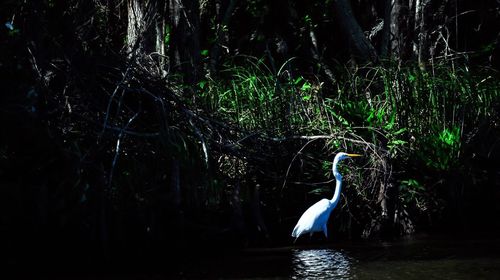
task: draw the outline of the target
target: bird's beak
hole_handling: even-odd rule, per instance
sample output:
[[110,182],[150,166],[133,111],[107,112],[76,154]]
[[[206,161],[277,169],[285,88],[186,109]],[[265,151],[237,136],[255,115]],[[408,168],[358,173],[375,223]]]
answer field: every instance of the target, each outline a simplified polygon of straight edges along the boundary
[[350,157],[360,157],[363,155],[357,154],[346,154]]

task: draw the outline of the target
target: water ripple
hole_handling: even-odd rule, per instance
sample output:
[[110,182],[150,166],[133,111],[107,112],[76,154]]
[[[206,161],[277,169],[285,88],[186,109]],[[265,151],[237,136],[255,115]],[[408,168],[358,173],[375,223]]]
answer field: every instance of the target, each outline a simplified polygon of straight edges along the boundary
[[307,250],[293,250],[293,270],[291,278],[294,279],[351,279],[351,258],[341,251],[330,249],[309,249]]

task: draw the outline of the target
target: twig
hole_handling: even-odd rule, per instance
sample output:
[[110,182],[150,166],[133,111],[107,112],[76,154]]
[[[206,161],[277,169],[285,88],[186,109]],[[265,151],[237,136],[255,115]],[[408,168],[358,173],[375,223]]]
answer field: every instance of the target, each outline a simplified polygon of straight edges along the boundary
[[206,144],[204,138],[202,134],[198,128],[193,122],[190,118],[189,122],[193,128],[197,137],[199,138],[202,145],[202,149],[204,154],[206,167],[208,168],[208,162],[209,162],[207,145]]
[[103,129],[101,133],[98,138],[98,140],[100,139],[105,132],[106,127],[107,129],[107,124],[109,119],[109,115],[111,107],[111,104],[115,97],[117,93],[119,88],[124,84],[128,76],[128,74],[131,68],[131,66],[129,65],[126,70],[126,71],[123,76],[122,80],[118,83],[110,98],[109,99],[106,111],[105,118],[103,125]]
[[38,75],[40,80],[44,83],[45,86],[48,86],[43,78],[43,77],[42,73],[37,64],[36,59],[31,50],[28,46],[27,48],[30,55],[31,55],[32,61],[33,66],[36,71]]
[[115,150],[115,154],[112,163],[109,179],[108,188],[111,189],[111,185],[114,171],[119,155],[120,149],[121,140],[122,140],[125,134],[124,133],[133,121],[139,114],[139,109],[128,121],[121,131],[118,137]]
[[160,136],[160,132],[140,132],[131,130],[127,130],[119,127],[112,126],[108,126],[105,128],[119,133],[124,133],[122,134],[140,137],[149,138],[159,137]]
[[309,140],[307,143],[302,146],[302,147],[295,155],[292,159],[287,169],[284,180],[281,190],[281,194],[282,193],[286,185],[287,179],[292,165],[295,160],[300,153],[311,143],[319,139],[324,139],[322,138],[316,138]]

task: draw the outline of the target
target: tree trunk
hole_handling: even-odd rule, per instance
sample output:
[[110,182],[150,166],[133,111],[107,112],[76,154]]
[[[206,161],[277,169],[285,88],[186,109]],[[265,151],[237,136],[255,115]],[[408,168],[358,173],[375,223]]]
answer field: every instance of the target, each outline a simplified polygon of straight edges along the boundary
[[200,54],[199,24],[200,20],[199,15],[199,2],[190,0],[169,0],[169,5],[171,33],[170,57],[171,69],[180,73],[183,75],[184,81],[187,85],[192,85],[198,81],[200,73],[199,68],[201,59]]
[[145,4],[138,0],[127,0],[127,10],[128,14],[127,16],[128,20],[127,27],[127,39],[126,44],[128,53],[131,54],[136,51],[140,49],[141,41],[146,28],[144,15],[145,11]]
[[419,65],[422,67],[424,67],[429,57],[429,29],[428,25],[427,20],[428,7],[431,0],[416,0],[415,7],[415,29],[417,38],[416,39],[415,47]]
[[334,84],[336,80],[332,70],[331,70],[327,64],[323,62],[322,58],[320,57],[316,33],[314,31],[313,26],[310,25],[308,26],[309,30],[309,36],[311,44],[311,52],[312,56],[317,62],[320,65],[321,69],[332,84]]
[[155,0],[146,1],[132,0],[127,0],[128,21],[127,26],[127,36],[126,47],[129,57],[136,57],[140,59],[142,64],[151,66],[150,70],[155,72],[162,77],[166,77],[166,51],[167,47],[165,41],[165,35],[167,27],[166,17],[167,13],[167,5],[163,1]]
[[333,6],[338,22],[341,27],[347,34],[351,43],[354,48],[354,55],[356,56],[364,62],[378,63],[378,56],[374,48],[368,39],[367,39],[353,14],[350,4],[348,0],[333,0]]
[[396,188],[393,183],[392,166],[388,153],[383,157],[382,168],[384,173],[381,182],[378,199],[380,205],[381,211],[381,215],[380,234],[381,238],[388,240],[392,239],[395,235],[395,209],[395,205],[397,198]]
[[413,25],[412,10],[414,0],[384,0],[384,20],[383,35],[381,45],[381,56],[386,57],[391,57],[397,60],[406,60],[410,58],[412,53]]
[[167,73],[165,70],[168,62],[167,57],[167,52],[168,46],[165,44],[167,43],[165,38],[166,36],[168,22],[167,21],[167,4],[163,1],[158,1],[156,10],[157,12],[155,23],[155,48],[157,59],[154,57],[157,60],[160,70],[161,77],[165,77]]
[[392,57],[399,60],[404,56],[405,48],[404,46],[406,42],[406,36],[405,36],[407,28],[405,28],[405,24],[406,20],[404,13],[404,0],[391,0],[390,23],[390,27],[391,41],[390,39],[391,53]]
[[384,20],[382,32],[382,37],[381,42],[380,53],[381,57],[386,58],[390,56],[389,48],[391,37],[391,18],[392,4],[392,0],[384,0]]

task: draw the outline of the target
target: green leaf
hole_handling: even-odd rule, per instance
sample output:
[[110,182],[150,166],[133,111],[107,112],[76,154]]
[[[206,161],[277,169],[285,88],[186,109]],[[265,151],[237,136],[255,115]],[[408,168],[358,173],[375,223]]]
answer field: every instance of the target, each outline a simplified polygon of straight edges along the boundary
[[408,142],[403,140],[398,139],[390,141],[390,144],[388,144],[394,146],[397,145],[404,145],[408,143]]
[[450,129],[445,128],[443,131],[441,131],[438,137],[443,143],[449,145],[449,146],[453,146],[459,143],[460,131],[461,130],[457,127],[454,127]]
[[369,114],[369,115],[366,120],[367,122],[371,122],[375,116],[375,110],[371,110]]
[[305,81],[301,88],[301,91],[307,91],[311,89],[312,87],[310,83],[306,82]]
[[308,24],[311,24],[312,20],[310,16],[309,15],[305,15],[307,16],[304,16],[304,22]]
[[402,180],[400,183],[402,188],[411,188],[416,190],[420,190],[420,191],[424,190],[423,184],[422,186],[417,180],[413,179],[409,179],[407,180]]
[[414,82],[416,80],[416,76],[415,76],[410,73],[408,76],[408,80],[411,82]]
[[388,130],[392,130],[393,127],[395,123],[395,115],[393,114],[392,113],[389,121],[385,126],[385,129]]
[[399,135],[407,131],[407,128],[402,128],[393,133],[393,135]]
[[297,78],[296,78],[294,82],[295,85],[297,85],[302,81],[304,80],[302,76],[301,76]]
[[166,25],[165,30],[164,41],[167,46],[168,46],[170,42],[171,30],[170,25]]
[[207,83],[207,81],[205,80],[203,80],[199,82],[198,85],[201,89],[204,89]]
[[204,56],[208,56],[209,52],[209,50],[207,49],[203,49],[205,50],[201,50],[201,55]]

